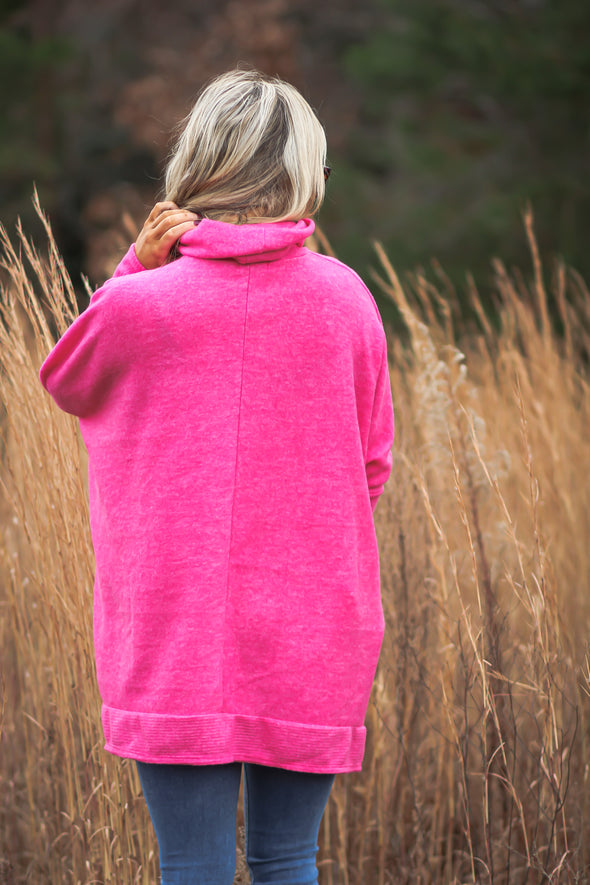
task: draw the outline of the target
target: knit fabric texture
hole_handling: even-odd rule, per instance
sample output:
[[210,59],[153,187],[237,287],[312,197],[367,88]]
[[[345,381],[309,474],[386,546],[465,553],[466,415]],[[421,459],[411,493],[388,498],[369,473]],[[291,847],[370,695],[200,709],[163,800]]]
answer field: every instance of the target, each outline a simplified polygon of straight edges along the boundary
[[89,458],[89,506],[95,558],[94,641],[107,751],[146,762],[208,764],[242,761],[310,772],[340,772],[360,769],[365,745],[365,716],[383,635],[378,552],[372,510],[392,469],[393,414],[385,335],[375,301],[359,277],[340,261],[312,252],[303,244],[314,228],[312,220],[240,225],[204,219],[180,240],[180,257],[156,270],[144,270],[132,246],[112,277],[98,291],[42,364],[40,380],[60,408],[78,417]]

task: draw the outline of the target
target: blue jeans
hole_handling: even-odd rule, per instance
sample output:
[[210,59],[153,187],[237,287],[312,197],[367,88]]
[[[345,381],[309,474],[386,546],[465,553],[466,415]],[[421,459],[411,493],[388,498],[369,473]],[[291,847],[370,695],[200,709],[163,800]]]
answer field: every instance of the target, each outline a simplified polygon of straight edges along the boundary
[[[154,764],[136,762],[139,776],[159,845],[162,885],[233,885],[236,861],[236,815],[242,763],[205,766]],[[318,882],[316,859],[319,827],[334,779],[333,774],[310,774],[244,763],[244,798],[246,830],[246,857],[253,885],[313,885]]]

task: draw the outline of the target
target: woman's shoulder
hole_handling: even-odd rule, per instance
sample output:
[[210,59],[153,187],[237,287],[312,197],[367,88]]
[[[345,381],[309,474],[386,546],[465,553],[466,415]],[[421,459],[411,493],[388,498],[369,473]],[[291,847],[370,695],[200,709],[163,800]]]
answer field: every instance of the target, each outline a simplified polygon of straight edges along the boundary
[[177,268],[172,266],[175,262],[153,269],[146,269],[138,263],[138,267],[126,272],[119,271],[124,262],[117,266],[112,277],[106,280],[92,295],[91,304],[100,302],[105,306],[111,302],[117,305],[141,303],[145,299],[146,295],[150,295],[174,284],[177,273]]
[[311,251],[307,254],[315,273],[322,278],[322,283],[329,285],[331,284],[339,291],[353,297],[357,303],[366,304],[377,316],[381,324],[381,317],[373,295],[358,273],[351,267],[335,257]]

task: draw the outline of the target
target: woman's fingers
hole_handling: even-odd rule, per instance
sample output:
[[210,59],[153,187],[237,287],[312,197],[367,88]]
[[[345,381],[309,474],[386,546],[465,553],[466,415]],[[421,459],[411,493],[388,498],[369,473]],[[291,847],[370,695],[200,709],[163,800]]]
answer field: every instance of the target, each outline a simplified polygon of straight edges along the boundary
[[154,234],[158,236],[163,236],[170,228],[188,221],[193,224],[198,218],[197,214],[184,210],[165,210],[152,222]]
[[181,211],[178,206],[174,202],[170,201],[163,201],[155,204],[150,213],[147,220],[149,222],[154,222],[162,213],[166,211],[173,210]]
[[171,249],[175,242],[187,231],[191,229],[198,218],[196,213],[181,209],[171,201],[163,201],[155,205],[151,211],[137,239],[135,246],[136,255],[141,264],[147,269],[153,269],[166,263]]
[[194,228],[194,220],[190,220],[170,226],[159,235],[158,241],[159,247],[165,259],[173,246],[184,233]]

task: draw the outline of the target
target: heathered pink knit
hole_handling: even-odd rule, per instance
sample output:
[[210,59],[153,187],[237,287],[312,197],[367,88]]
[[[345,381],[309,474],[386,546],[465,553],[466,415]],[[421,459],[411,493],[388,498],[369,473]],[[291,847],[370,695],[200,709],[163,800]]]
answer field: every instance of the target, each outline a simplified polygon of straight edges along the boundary
[[90,516],[96,563],[94,626],[96,659],[107,751],[147,762],[206,764],[243,761],[311,772],[339,772],[360,769],[365,743],[364,719],[383,634],[378,553],[371,509],[390,474],[393,419],[385,335],[373,298],[355,273],[340,262],[308,250],[303,244],[313,229],[313,221],[237,225],[205,220],[182,238],[180,258],[156,270],[144,270],[132,249],[43,363],[40,379],[60,408],[77,416],[89,455]]

